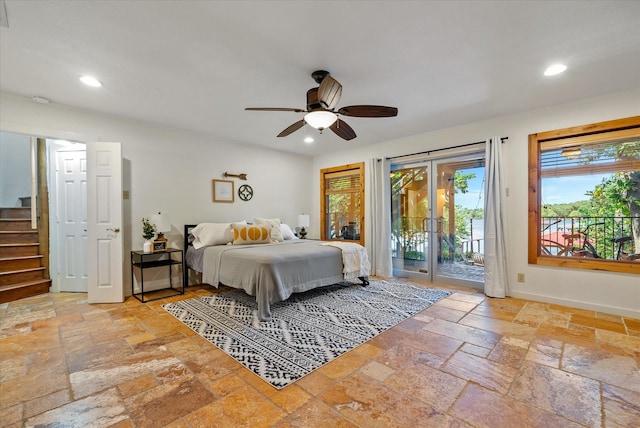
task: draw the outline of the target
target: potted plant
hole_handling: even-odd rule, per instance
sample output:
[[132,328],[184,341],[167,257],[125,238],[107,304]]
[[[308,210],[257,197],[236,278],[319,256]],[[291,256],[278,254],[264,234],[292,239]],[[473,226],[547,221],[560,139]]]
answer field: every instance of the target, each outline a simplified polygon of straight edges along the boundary
[[143,217],[142,220],[142,225],[143,233],[142,235],[146,242],[143,245],[143,251],[146,253],[151,252],[151,242],[150,240],[154,237],[155,233],[155,226],[150,222],[149,218]]

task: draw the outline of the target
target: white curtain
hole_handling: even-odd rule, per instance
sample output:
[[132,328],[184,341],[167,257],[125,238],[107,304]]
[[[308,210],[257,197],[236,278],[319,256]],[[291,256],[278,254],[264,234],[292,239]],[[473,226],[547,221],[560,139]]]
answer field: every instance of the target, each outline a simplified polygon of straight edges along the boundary
[[365,244],[371,263],[371,274],[385,278],[392,277],[392,266],[390,232],[390,165],[388,159],[373,159],[369,161],[365,192],[365,210],[368,214],[365,224]]
[[485,220],[485,254],[484,258],[485,274],[485,280],[484,291],[487,296],[503,298],[510,294],[508,264],[507,237],[506,195],[502,159],[502,142],[500,137],[494,137],[486,141],[486,158],[485,181],[486,185]]

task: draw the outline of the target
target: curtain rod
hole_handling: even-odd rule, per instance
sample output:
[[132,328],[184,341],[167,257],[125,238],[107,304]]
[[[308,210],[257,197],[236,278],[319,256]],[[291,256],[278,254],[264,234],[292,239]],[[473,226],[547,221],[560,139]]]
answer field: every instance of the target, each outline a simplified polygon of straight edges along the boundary
[[[449,147],[436,149],[425,151],[408,154],[384,158],[387,160],[390,160],[417,155],[426,154],[428,155],[434,152],[459,148],[471,146],[476,145],[485,144],[487,141],[480,141],[478,142],[470,143]],[[508,140],[508,137],[501,137],[501,141],[503,144],[505,140]]]

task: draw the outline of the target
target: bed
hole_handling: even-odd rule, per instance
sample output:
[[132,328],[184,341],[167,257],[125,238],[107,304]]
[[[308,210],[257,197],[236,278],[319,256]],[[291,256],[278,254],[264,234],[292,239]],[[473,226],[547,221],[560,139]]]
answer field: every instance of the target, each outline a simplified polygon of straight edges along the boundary
[[[216,287],[220,284],[235,288],[242,289],[248,294],[256,297],[260,321],[268,321],[271,317],[271,304],[285,300],[294,293],[298,293],[348,280],[359,280],[364,285],[368,285],[369,264],[364,248],[356,244],[335,243],[303,239],[290,239],[282,242],[240,245],[203,245],[198,248],[194,245],[192,232],[199,225],[191,224],[184,226],[186,267],[183,280],[188,284],[189,269],[202,273],[202,282]],[[354,249],[365,259],[354,269],[353,263],[346,258],[348,253],[345,248]],[[340,247],[347,245],[351,247]]]

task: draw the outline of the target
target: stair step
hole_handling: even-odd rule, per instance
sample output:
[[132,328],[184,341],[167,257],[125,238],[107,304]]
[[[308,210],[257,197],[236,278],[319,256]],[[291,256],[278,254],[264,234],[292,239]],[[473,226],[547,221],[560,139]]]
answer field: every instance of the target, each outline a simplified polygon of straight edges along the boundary
[[43,279],[43,276],[45,269],[44,267],[40,267],[36,268],[24,269],[19,270],[4,272],[0,272],[0,285],[6,285],[17,284],[23,282],[34,281]]
[[0,244],[0,258],[5,258],[27,256],[38,255],[39,245],[38,243],[30,243],[26,244]]
[[0,231],[0,244],[19,243],[38,243],[38,231]]
[[33,255],[31,256],[24,256],[16,257],[0,258],[0,272],[14,271],[19,270],[41,267],[41,261],[44,257],[41,255]]
[[0,208],[0,218],[14,218],[31,219],[31,207],[10,207],[8,208]]
[[31,219],[9,218],[0,218],[0,231],[29,231],[33,230],[31,227]]
[[39,279],[41,280],[27,281],[19,283],[7,285],[0,285],[0,303],[10,302],[24,298],[48,293],[50,288],[51,283],[51,279]]

